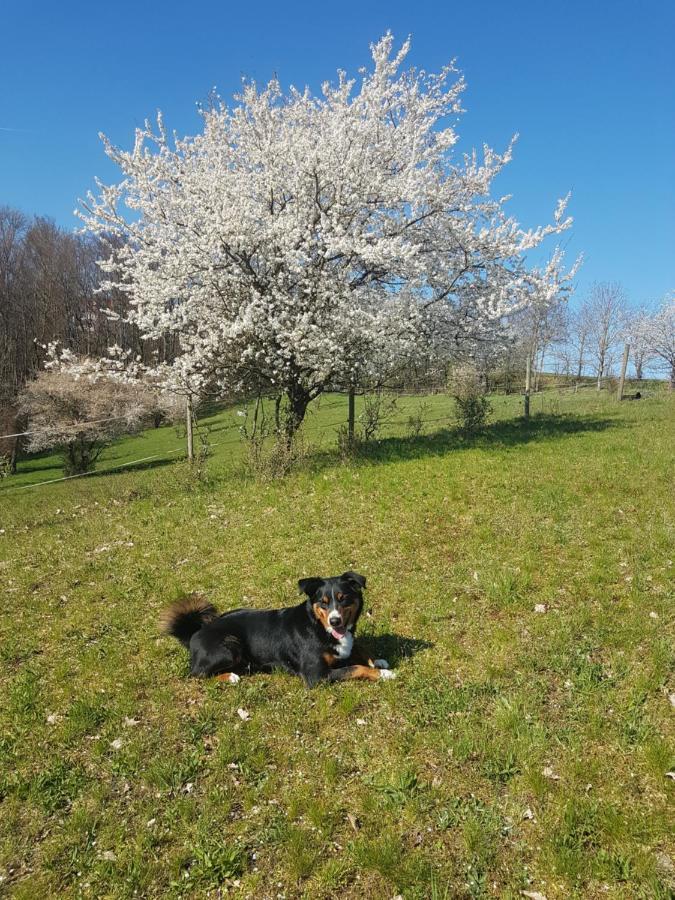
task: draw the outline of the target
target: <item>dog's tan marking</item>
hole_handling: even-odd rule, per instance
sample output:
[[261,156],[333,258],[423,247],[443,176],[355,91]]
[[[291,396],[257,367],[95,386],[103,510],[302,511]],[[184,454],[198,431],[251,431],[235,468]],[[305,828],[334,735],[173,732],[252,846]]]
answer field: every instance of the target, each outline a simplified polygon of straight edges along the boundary
[[218,674],[214,678],[219,681],[226,681],[230,683],[235,684],[240,681],[240,677],[235,673],[227,672]]
[[380,679],[380,670],[362,665],[353,665],[335,671],[339,674],[339,680],[353,680],[360,679],[373,681]]
[[325,663],[331,668],[334,666],[338,658],[335,654],[329,651],[327,651],[322,654]]
[[[328,610],[322,607],[320,603],[313,603],[313,609],[316,619],[321,623],[325,630],[329,630],[328,615]],[[328,598],[323,598],[326,600]]]

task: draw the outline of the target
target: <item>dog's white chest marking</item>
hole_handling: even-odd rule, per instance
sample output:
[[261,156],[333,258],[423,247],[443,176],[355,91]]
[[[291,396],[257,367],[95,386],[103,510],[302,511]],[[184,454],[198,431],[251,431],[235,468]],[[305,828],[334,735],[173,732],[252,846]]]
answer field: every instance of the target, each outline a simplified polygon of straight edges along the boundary
[[337,643],[334,651],[339,659],[347,659],[351,654],[353,646],[354,640],[353,634],[349,631],[346,631],[342,638]]

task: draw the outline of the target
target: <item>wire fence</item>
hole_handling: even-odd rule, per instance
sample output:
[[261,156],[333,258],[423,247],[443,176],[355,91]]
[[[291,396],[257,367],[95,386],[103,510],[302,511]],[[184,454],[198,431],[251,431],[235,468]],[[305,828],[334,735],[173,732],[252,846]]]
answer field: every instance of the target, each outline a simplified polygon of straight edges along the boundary
[[111,421],[125,420],[127,416],[121,415],[119,416],[108,417],[96,420],[87,420],[61,426],[57,429],[53,428],[44,428],[24,431],[12,434],[0,435],[0,440],[16,438],[34,434],[42,434],[51,433],[55,431],[69,430],[73,429],[75,430],[84,428],[86,426],[97,424],[101,424]]
[[[161,452],[92,471],[54,478],[21,485],[10,485],[0,489],[0,496],[9,493],[97,475],[103,475],[149,462],[164,459],[168,460],[178,454],[187,455],[185,445],[181,445]],[[596,390],[595,384],[585,382],[569,385],[546,385],[531,393],[531,402],[540,397],[543,407],[544,395],[556,393],[560,396],[566,393],[576,393],[581,390]],[[347,420],[346,415],[338,420],[318,427],[310,425],[311,437],[339,427],[346,427]],[[388,418],[380,423],[379,430],[401,427],[405,428],[410,423],[405,419]],[[205,440],[209,452],[216,447],[241,445],[245,439],[239,436],[235,440],[212,442]],[[453,413],[449,412],[439,417],[421,419],[423,427],[443,422],[450,425]],[[125,418],[123,415],[98,420],[76,423],[69,427],[76,428]],[[433,395],[418,393],[394,392],[395,397],[423,400]],[[220,432],[237,431],[241,432],[243,426],[237,422],[230,425],[219,426],[214,430]],[[49,428],[6,435],[0,435],[0,440],[23,436],[49,430]],[[500,395],[504,405],[508,405],[524,395],[519,393]],[[209,434],[209,426],[203,422],[196,427],[197,434],[204,429]],[[341,407],[340,403],[330,403],[328,409]]]

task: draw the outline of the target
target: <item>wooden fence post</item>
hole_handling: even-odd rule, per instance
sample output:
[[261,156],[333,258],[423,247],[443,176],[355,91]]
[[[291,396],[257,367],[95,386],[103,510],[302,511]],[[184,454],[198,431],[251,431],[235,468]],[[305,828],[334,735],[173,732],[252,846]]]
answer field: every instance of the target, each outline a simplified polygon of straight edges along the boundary
[[531,375],[531,362],[529,350],[526,359],[526,379],[525,384],[524,407],[524,418],[529,419],[530,413],[530,397]]
[[187,444],[187,456],[190,461],[194,460],[193,437],[193,412],[192,399],[190,395],[188,395],[186,405],[186,422]]

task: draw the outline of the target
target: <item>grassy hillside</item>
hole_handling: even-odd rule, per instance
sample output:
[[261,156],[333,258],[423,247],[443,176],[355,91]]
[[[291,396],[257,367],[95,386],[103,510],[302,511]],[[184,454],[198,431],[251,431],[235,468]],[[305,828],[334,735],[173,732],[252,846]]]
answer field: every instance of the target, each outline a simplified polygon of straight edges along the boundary
[[[429,435],[407,438],[405,420],[421,401],[410,399],[379,445],[348,466],[334,454],[335,422],[344,419],[345,398],[326,397],[307,425],[307,440],[320,446],[300,471],[281,481],[259,484],[244,475],[232,412],[211,417],[213,453],[206,482],[195,482],[178,451],[183,442],[173,429],[160,429],[111,447],[100,468],[153,456],[139,467],[38,487],[30,484],[60,475],[55,458],[34,459],[0,487],[0,694],[0,891],[15,897],[110,897],[393,898],[517,897],[532,890],[551,898],[670,897],[675,883],[673,715],[673,403],[663,396],[621,405],[589,395],[537,397],[529,426],[515,419],[517,399],[495,398],[496,421],[477,439],[464,439],[444,428],[448,399],[428,399]],[[183,592],[203,590],[220,609],[297,603],[297,578],[338,573],[349,567],[368,576],[368,611],[361,630],[397,670],[397,681],[323,686],[311,691],[286,674],[248,677],[236,686],[188,680],[186,653],[155,629],[159,611]]]

